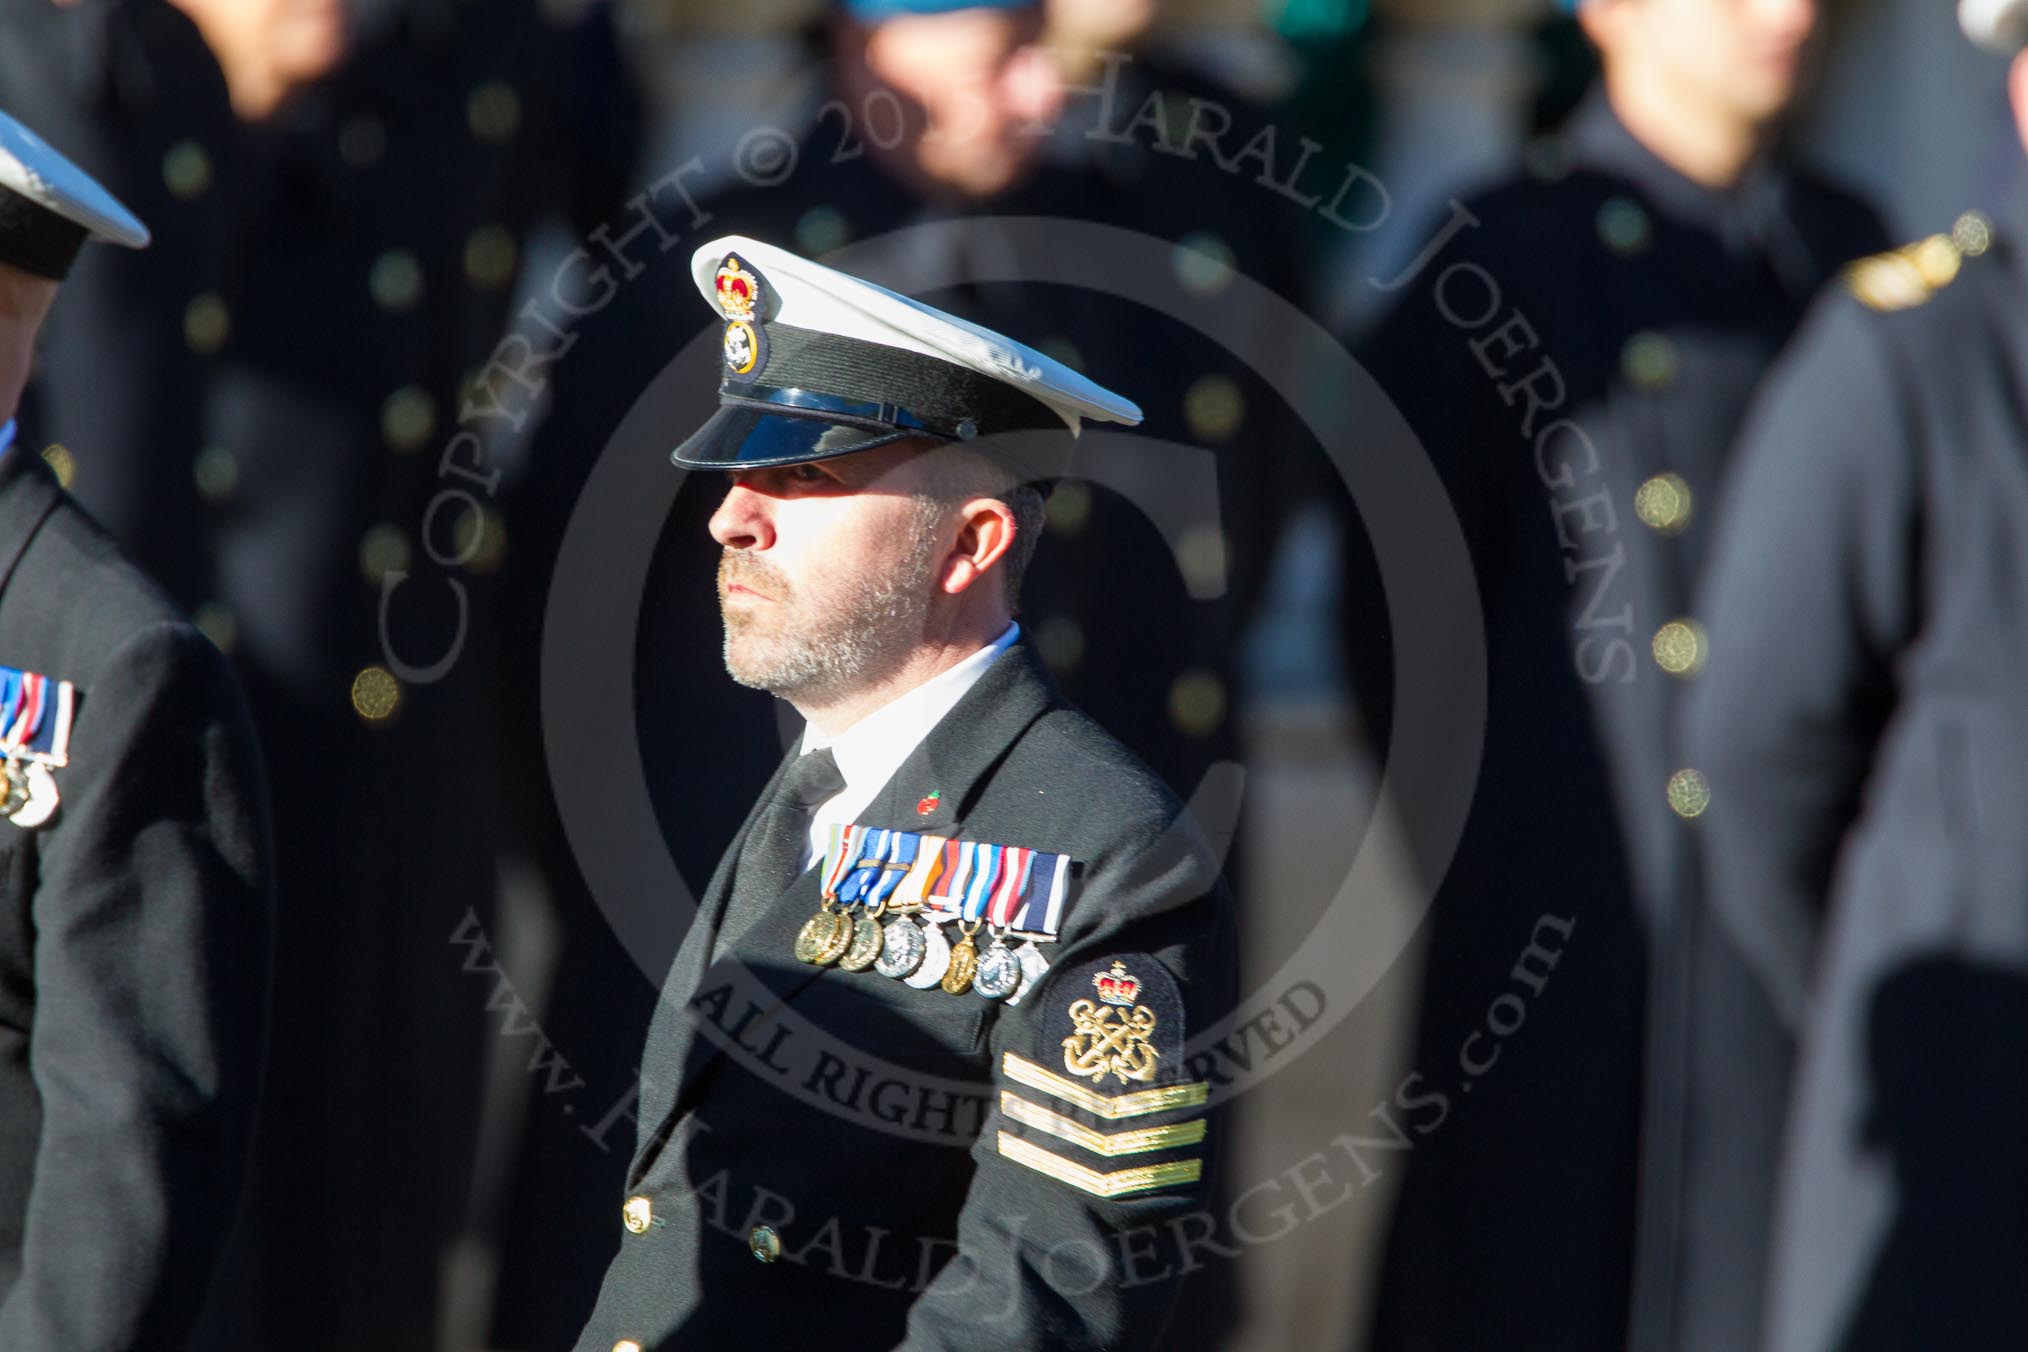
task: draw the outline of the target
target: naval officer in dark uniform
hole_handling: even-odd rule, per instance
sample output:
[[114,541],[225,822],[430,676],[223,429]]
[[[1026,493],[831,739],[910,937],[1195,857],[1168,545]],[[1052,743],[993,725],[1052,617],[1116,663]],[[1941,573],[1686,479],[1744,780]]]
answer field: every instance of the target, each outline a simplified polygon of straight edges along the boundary
[[[1808,4],[1678,7],[1647,0],[1587,0],[1578,13],[1603,62],[1603,81],[1561,135],[1532,148],[1527,171],[1450,207],[1410,266],[1375,283],[1390,315],[1362,348],[1368,366],[1414,427],[1449,486],[1477,566],[1488,667],[1484,753],[1463,838],[1435,897],[1416,1068],[1449,1083],[1451,1112],[1408,1159],[1382,1280],[1376,1334],[1379,1349],[1509,1346],[1520,1327],[1536,1347],[1591,1348],[1741,1345],[1743,1221],[1765,1183],[1740,1185],[1722,1161],[1745,1122],[1691,1087],[1707,1074],[1734,1074],[1761,1037],[1745,973],[1714,966],[1695,927],[1694,823],[1708,792],[1675,738],[1674,711],[1704,662],[1707,643],[1692,601],[1735,431],[1754,387],[1823,282],[1885,238],[1867,206],[1788,161],[1774,143],[1812,20]],[[1364,542],[1354,539],[1348,653],[1364,712],[1385,732],[1391,695],[1385,620]],[[1488,1007],[1507,996],[1526,1002],[1525,1026],[1495,1040]]]
[[1220,1126],[1183,1045],[1230,1010],[1235,984],[1230,907],[1199,835],[1155,776],[1060,696],[1011,617],[1043,508],[1037,482],[1063,470],[1063,445],[1083,421],[1137,422],[1137,407],[1028,347],[776,248],[733,236],[700,248],[691,270],[724,321],[722,409],[674,453],[679,465],[724,472],[729,484],[712,522],[729,674],[789,700],[809,722],[724,856],[668,977],[643,1058],[638,1145],[618,1218],[627,1234],[578,1348],[588,1352],[736,1346],[1140,1348],[1161,1340],[1186,1270],[1174,1233],[1202,1206]]
[[[2020,1278],[2028,1263],[2028,938],[2021,899],[2028,888],[2028,699],[2020,686],[2028,623],[2028,211],[2017,155],[2012,198],[1996,216],[1968,212],[1949,231],[1857,264],[1813,316],[1752,419],[1702,608],[1711,628],[1713,660],[1688,709],[1689,750],[1713,794],[1701,826],[1715,927],[1744,957],[1799,1040],[1794,1075],[1767,1105],[1723,1104],[1788,1116],[1770,1197],[1773,1238],[1762,1346],[1778,1349],[2028,1345]],[[2010,88],[2018,131],[2028,141],[2028,4],[1962,5],[1966,31],[2012,60]]]
[[0,816],[0,1127],[0,1347],[28,1352],[130,1352],[186,1348],[236,1208],[260,1074],[272,898],[264,790],[251,726],[224,660],[116,550],[65,494],[14,419],[38,328],[79,249],[90,236],[135,248],[149,238],[138,219],[14,120],[0,114]]

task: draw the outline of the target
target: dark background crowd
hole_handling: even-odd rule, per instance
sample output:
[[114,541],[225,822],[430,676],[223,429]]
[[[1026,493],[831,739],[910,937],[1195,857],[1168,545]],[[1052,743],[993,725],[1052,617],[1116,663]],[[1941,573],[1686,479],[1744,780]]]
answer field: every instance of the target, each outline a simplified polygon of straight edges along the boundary
[[[262,734],[281,863],[272,1044],[248,1195],[206,1318],[206,1347],[341,1352],[561,1348],[576,1336],[615,1248],[641,1042],[675,935],[627,887],[632,853],[665,854],[692,888],[707,875],[784,745],[774,702],[722,677],[707,519],[720,485],[668,472],[665,527],[633,558],[610,539],[611,458],[667,450],[712,407],[713,335],[688,273],[693,248],[733,232],[824,258],[1036,345],[1143,405],[1137,432],[1091,436],[1078,474],[1055,492],[1020,622],[1064,687],[1169,780],[1227,855],[1253,979],[1308,951],[1350,877],[1370,920],[1336,962],[1371,977],[1339,997],[1332,1028],[1239,1101],[1223,1196],[1260,1209],[1193,1285],[1176,1346],[1246,1348],[1747,1347],[1781,1248],[1766,1235],[1793,1026],[1712,930],[1698,823],[1714,794],[1672,729],[1708,655],[1696,609],[1735,432],[1811,301],[1854,259],[1938,233],[1967,255],[2022,177],[2001,59],[1966,43],[1947,4],[1829,0],[1784,19],[1808,60],[1755,117],[1782,128],[1779,175],[1756,161],[1724,192],[1667,173],[1595,90],[1600,60],[1576,16],[1515,0],[1071,0],[984,9],[926,28],[814,0],[0,0],[0,103],[105,183],[154,230],[147,252],[90,251],[52,317],[22,422],[66,485],[234,661]],[[1428,454],[1473,567],[1479,614],[1410,622],[1445,540],[1402,541],[1386,503],[1411,477],[1347,464],[1397,424]],[[1640,465],[1600,509],[1581,506],[1578,452],[1516,438],[1517,387],[1538,345],[1596,442]],[[1456,823],[1407,759],[1432,652],[1442,737],[1468,775]],[[634,758],[651,795],[645,840],[561,766]],[[1415,1085],[1444,1079],[1490,1020],[1506,1062],[1432,1109]],[[1590,0],[1695,33],[1722,0]],[[1306,1162],[1393,1121],[1400,1138],[1353,1172]],[[1638,619],[1574,653],[1566,616],[1611,617],[1624,601]],[[1837,1312],[1867,1287],[1787,1274]],[[1572,545],[1616,509],[1616,553]],[[1337,373],[1350,350],[1388,407]]]

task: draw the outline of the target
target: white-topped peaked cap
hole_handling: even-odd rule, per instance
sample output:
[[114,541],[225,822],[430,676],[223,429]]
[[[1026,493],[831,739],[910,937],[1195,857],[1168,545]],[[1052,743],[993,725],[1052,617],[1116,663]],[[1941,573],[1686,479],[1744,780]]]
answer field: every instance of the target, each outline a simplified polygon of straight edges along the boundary
[[19,122],[0,111],[0,262],[46,278],[62,280],[85,240],[95,238],[130,248],[143,248],[151,241],[147,228],[105,188]]
[[1004,432],[1077,431],[1084,419],[1134,424],[1143,416],[1137,405],[1026,345],[874,284],[756,240],[729,235],[698,248],[692,259],[693,281],[724,321],[721,409],[672,454],[677,464],[713,468],[788,465],[837,456],[924,435],[955,442]]
[[1991,51],[2011,57],[2028,45],[2028,0],[1960,0],[1957,13],[1961,30],[1974,44]]

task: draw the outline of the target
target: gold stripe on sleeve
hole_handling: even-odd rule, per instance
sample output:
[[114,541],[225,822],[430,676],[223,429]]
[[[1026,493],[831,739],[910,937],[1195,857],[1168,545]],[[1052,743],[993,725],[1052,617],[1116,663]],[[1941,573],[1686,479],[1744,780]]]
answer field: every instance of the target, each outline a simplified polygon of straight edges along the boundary
[[1005,1078],[1041,1091],[1108,1120],[1117,1120],[1180,1108],[1204,1105],[1208,1100],[1208,1084],[1204,1082],[1182,1083],[1111,1096],[1100,1093],[1011,1052],[1005,1052],[1002,1061],[1002,1073]]
[[1104,1198],[1120,1197],[1164,1187],[1198,1181],[1202,1173],[1202,1161],[1195,1159],[1168,1162],[1103,1173],[1073,1162],[1003,1130],[998,1135],[998,1150],[1003,1157],[1092,1195]]
[[1011,1120],[1070,1142],[1096,1154],[1109,1158],[1197,1144],[1205,1139],[1208,1124],[1201,1118],[1160,1126],[1105,1133],[1054,1112],[1004,1089],[1000,1101],[1002,1114]]

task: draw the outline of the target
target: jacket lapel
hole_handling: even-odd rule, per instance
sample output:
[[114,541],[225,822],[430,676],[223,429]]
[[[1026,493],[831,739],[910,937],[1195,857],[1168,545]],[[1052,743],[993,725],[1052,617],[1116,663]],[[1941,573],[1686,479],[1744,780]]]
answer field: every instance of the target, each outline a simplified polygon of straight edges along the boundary
[[644,1047],[637,1128],[635,1182],[648,1166],[660,1138],[651,1128],[668,1120],[684,1077],[673,1072],[687,1063],[698,1036],[687,1006],[699,989],[729,899],[734,865],[765,804],[773,798],[780,780],[798,751],[792,747],[755,801],[731,844],[722,854],[704,891],[699,895],[697,911],[665,979]]
[[[667,1095],[653,1095],[648,1076],[644,1075],[640,1121],[644,1151],[635,1171],[636,1182],[653,1162],[645,1147],[661,1142],[695,1103],[700,1089],[724,1049],[717,1039],[697,1033],[699,1014],[688,1006],[698,993],[729,983],[734,991],[731,1015],[743,1027],[758,1027],[830,968],[795,961],[792,948],[800,926],[819,905],[821,882],[818,869],[806,870],[775,902],[730,940],[724,958],[706,968],[712,937],[706,934],[693,952],[701,922],[685,942],[658,1008],[644,1063],[655,1076],[669,1076]],[[935,835],[957,835],[984,779],[1031,724],[1060,699],[1052,681],[1024,644],[1017,643],[998,659],[914,751],[860,816],[867,825]],[[721,908],[731,889],[731,863],[758,813],[758,802],[734,844],[723,856],[709,891]],[[766,802],[789,761],[785,760],[759,801]],[[939,795],[931,812],[919,813],[918,805],[932,793]],[[748,999],[762,1006],[750,1021],[743,1007]],[[686,960],[695,965],[687,980],[677,984]]]

